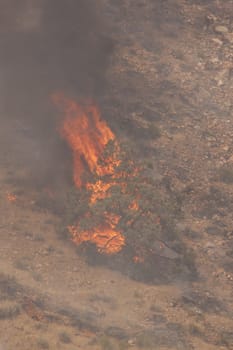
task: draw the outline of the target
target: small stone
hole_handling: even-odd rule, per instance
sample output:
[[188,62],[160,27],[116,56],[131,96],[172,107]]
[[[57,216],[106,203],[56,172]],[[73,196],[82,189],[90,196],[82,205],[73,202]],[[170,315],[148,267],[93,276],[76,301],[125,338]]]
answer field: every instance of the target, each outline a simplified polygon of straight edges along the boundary
[[217,38],[213,38],[212,41],[219,45],[222,45],[224,43],[219,39]]
[[215,248],[215,243],[209,241],[203,245],[204,249],[206,250],[207,249],[211,249]]
[[215,27],[215,32],[223,34],[226,33],[228,33],[228,28],[225,26],[219,25]]
[[232,44],[233,42],[233,33],[226,33],[224,36],[224,38]]
[[129,338],[128,343],[130,346],[134,346],[135,344],[135,340],[131,339],[130,340]]
[[233,154],[228,160],[229,163],[233,163]]
[[210,59],[210,62],[214,64],[215,64],[219,63],[219,59],[216,57],[212,57],[214,58]]

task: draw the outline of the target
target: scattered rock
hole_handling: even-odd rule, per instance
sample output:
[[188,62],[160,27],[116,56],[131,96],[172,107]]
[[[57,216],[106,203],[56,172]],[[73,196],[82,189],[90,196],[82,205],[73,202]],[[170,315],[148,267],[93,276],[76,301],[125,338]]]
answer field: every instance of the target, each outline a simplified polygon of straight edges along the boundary
[[205,249],[206,250],[210,249],[214,249],[216,247],[215,243],[209,241],[207,242],[203,245],[204,250]]
[[225,34],[223,33],[228,33],[228,28],[226,26],[220,25],[218,25],[214,28],[216,33]]
[[232,44],[233,42],[233,33],[226,33],[225,32],[224,37],[228,42]]
[[212,41],[219,45],[222,45],[224,43],[218,38],[213,38]]
[[134,339],[130,339],[129,338],[128,343],[130,346],[134,346],[135,344],[135,340]]

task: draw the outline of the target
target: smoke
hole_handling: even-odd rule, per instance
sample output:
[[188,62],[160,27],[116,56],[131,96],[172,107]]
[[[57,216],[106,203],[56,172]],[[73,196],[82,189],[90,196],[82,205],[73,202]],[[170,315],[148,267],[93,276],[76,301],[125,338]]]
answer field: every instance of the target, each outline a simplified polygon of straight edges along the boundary
[[20,0],[2,0],[0,6],[0,42],[1,56],[0,60],[1,90],[1,120],[5,116],[21,122],[21,130],[27,128],[34,144],[30,149],[36,149],[37,157],[33,153],[28,151],[28,143],[24,136],[21,143],[22,155],[31,165],[40,169],[45,167],[56,159],[61,151],[55,130],[54,111],[49,96],[56,91],[62,91],[69,96],[95,96],[103,91],[105,84],[105,75],[114,45],[112,41],[108,36],[107,24],[98,8],[98,4],[92,0]]

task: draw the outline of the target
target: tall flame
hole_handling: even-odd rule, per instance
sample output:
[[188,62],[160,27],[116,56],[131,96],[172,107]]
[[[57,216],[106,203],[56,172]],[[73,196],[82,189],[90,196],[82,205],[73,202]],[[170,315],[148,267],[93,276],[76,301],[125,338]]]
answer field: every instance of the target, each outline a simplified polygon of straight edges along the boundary
[[[85,186],[90,192],[90,205],[92,205],[98,200],[106,198],[107,192],[114,183],[108,183],[101,179],[104,175],[113,175],[115,168],[119,165],[120,161],[115,157],[107,159],[100,163],[101,158],[104,153],[106,145],[111,141],[115,141],[115,135],[108,126],[105,121],[101,120],[99,109],[93,103],[89,103],[85,105],[79,105],[74,101],[65,97],[61,94],[56,94],[52,96],[53,102],[64,112],[64,118],[60,130],[60,134],[67,142],[73,153],[73,167],[74,165],[73,176],[75,185],[79,188]],[[73,241],[78,245],[84,242],[90,242],[96,244],[98,251],[107,254],[114,254],[119,252],[125,244],[125,237],[115,228],[121,218],[110,213],[105,213],[104,222],[102,226],[86,231],[81,230],[78,224],[67,227],[70,233]],[[84,183],[83,176],[85,170],[97,175],[100,179],[94,183]]]
[[105,121],[101,120],[98,107],[91,103],[81,106],[74,101],[66,98],[61,94],[53,94],[53,100],[56,105],[63,109],[64,113],[64,121],[60,130],[61,135],[68,143],[73,152],[74,170],[74,183],[79,188],[83,185],[82,176],[86,166],[91,173],[95,173],[100,176],[111,174],[114,170],[114,161],[106,161],[104,165],[99,165],[98,163],[108,142],[115,139],[115,136],[111,130],[107,125]]

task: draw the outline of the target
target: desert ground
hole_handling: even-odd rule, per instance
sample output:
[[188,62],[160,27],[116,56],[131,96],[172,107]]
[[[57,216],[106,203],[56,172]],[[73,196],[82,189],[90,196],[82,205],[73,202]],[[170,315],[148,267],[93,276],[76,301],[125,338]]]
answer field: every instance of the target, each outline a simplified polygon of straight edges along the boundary
[[[180,193],[182,214],[174,229],[178,230],[184,242],[194,252],[198,279],[179,279],[166,283],[147,283],[133,279],[123,273],[106,266],[89,264],[70,239],[58,234],[63,219],[47,206],[40,205],[48,193],[30,179],[30,173],[22,160],[22,137],[35,158],[40,156],[30,132],[17,118],[1,118],[0,139],[1,144],[0,161],[0,182],[1,186],[0,209],[0,350],[59,349],[116,350],[121,349],[202,350],[233,349],[233,162],[233,1],[229,0],[153,0],[100,0],[101,13],[108,19],[111,35],[116,43],[107,72],[107,90],[99,97],[103,115],[114,130],[118,139],[129,138],[144,156],[152,161],[156,178],[173,193]],[[146,129],[152,125],[158,129],[158,135],[151,139],[135,136],[135,129],[127,127],[129,121],[136,128]]]

